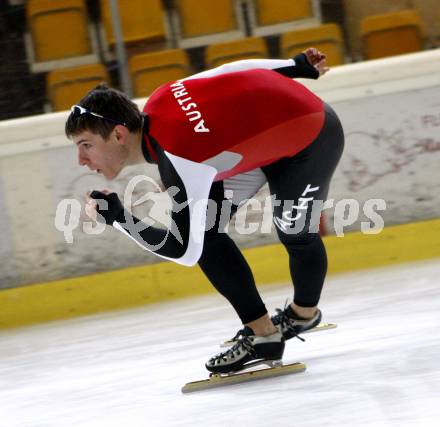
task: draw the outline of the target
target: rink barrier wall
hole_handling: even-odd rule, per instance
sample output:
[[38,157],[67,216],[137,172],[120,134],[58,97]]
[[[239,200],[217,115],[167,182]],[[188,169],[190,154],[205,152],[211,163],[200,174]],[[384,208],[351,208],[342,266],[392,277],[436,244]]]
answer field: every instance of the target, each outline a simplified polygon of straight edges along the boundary
[[[440,218],[439,168],[440,140],[440,48],[417,53],[343,65],[334,68],[320,80],[299,80],[333,107],[343,123],[346,142],[344,152],[332,180],[329,196],[335,206],[348,198],[358,202],[361,214],[352,224],[343,228],[347,231],[359,232],[364,218],[362,207],[373,198],[386,201],[387,209],[380,213],[388,226]],[[157,166],[142,164],[124,169],[110,184],[100,175],[78,165],[76,146],[64,136],[64,125],[68,111],[10,120],[0,121],[0,228],[2,235],[0,242],[0,289],[12,288],[158,262],[157,257],[143,250],[110,226],[101,234],[91,235],[84,232],[84,212],[70,216],[73,221],[78,220],[78,225],[72,233],[71,240],[54,224],[60,201],[71,200],[84,207],[84,194],[91,189],[109,188],[122,196],[131,178],[141,175],[158,180]],[[162,224],[167,224],[166,212],[170,207],[168,198],[155,193],[157,186],[148,181],[136,186],[136,196],[155,194],[143,204],[129,207],[137,217],[144,218],[147,213],[153,218],[162,218]],[[250,248],[279,242],[273,226],[271,234],[241,233],[231,226],[228,234],[242,247]],[[330,235],[345,222],[340,209],[330,208],[325,211],[326,225]],[[248,209],[246,219],[251,223],[261,224],[264,211]],[[255,198],[264,205],[270,195],[266,184]],[[137,104],[142,107],[146,99],[137,99]]]
[[[0,329],[22,326],[108,311],[143,306],[148,304],[185,298],[214,292],[214,288],[209,283],[198,267],[190,268],[180,266],[174,263],[160,263],[56,281],[0,291]],[[324,238],[328,253],[330,274],[384,266],[394,264],[440,257],[440,219],[388,227],[378,234],[347,233],[344,237],[328,236]],[[257,284],[281,283],[290,281],[287,256],[284,247],[278,244],[248,249],[243,251],[254,273]]]

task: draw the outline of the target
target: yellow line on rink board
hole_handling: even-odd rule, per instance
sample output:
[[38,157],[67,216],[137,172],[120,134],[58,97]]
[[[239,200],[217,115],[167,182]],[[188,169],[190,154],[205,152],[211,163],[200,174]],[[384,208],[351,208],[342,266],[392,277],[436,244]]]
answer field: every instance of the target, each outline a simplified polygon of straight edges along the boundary
[[[208,293],[215,291],[198,267],[188,268],[167,262],[109,272],[9,289],[0,291],[0,329],[26,325],[107,311],[132,307]],[[329,274],[384,266],[394,264],[440,257],[440,219],[388,227],[381,234],[365,235],[361,233],[348,233],[343,237],[330,236],[324,237],[329,259]],[[284,247],[278,244],[248,249],[243,251],[253,271],[258,284],[287,282],[290,280],[287,256]]]

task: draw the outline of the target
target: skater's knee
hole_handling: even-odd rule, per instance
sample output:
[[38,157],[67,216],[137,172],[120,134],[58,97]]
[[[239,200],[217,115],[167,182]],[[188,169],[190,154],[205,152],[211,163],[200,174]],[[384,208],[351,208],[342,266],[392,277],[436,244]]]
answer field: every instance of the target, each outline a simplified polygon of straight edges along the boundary
[[319,233],[304,232],[299,234],[291,234],[279,233],[279,238],[281,242],[288,250],[290,249],[301,248],[309,246],[313,244],[320,239]]

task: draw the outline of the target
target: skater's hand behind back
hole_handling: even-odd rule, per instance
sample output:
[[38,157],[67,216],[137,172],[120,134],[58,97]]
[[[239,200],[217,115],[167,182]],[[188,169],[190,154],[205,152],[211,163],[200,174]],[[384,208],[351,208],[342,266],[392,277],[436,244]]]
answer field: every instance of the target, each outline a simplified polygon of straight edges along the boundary
[[329,71],[329,67],[326,66],[326,55],[317,49],[312,47],[311,47],[302,52],[306,55],[308,61],[314,68],[318,70],[319,74],[320,77]]

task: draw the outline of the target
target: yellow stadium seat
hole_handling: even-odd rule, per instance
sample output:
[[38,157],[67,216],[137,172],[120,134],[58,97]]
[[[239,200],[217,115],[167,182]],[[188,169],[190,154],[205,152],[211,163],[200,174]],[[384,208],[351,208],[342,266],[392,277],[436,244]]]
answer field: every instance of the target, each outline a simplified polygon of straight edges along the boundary
[[268,58],[268,52],[266,44],[263,38],[257,37],[252,37],[231,42],[219,43],[208,46],[205,53],[206,68],[212,68],[226,63],[245,59],[260,58]]
[[94,64],[64,69],[54,70],[47,74],[47,87],[48,97],[54,111],[60,111],[69,109],[73,104],[77,104],[81,98],[97,85],[104,82],[109,82],[109,77],[106,68],[101,64]]
[[256,12],[256,24],[259,26],[265,26],[298,20],[310,17],[313,15],[313,11],[311,3],[311,0],[254,0]]
[[139,97],[144,97],[148,96],[159,86],[167,82],[177,80],[188,76],[190,67],[188,58],[185,51],[177,49],[158,52],[136,55],[130,58],[129,63],[129,68],[132,80],[134,96]]
[[316,7],[315,0],[247,0],[249,19],[252,34],[256,36],[264,36],[274,34],[278,34],[292,30],[296,28],[311,26],[320,24],[320,9]]
[[174,20],[177,30],[177,34],[179,47],[190,47],[203,45],[207,45],[213,42],[232,40],[245,36],[244,22],[241,12],[239,0],[210,0],[204,4],[198,0],[175,0]]
[[[118,0],[118,6],[122,29],[124,43],[135,43],[144,42],[151,43],[166,40],[165,19],[165,13],[163,9],[161,0]],[[109,0],[101,0],[101,11],[102,19],[108,45],[111,46],[115,44],[115,38],[113,32],[112,18]]]
[[202,7],[199,0],[176,0],[177,9],[180,17],[181,35],[186,38],[224,32],[233,30],[237,28],[237,23],[234,11],[234,4],[233,0],[210,0],[208,5]]
[[423,49],[423,45],[422,24],[419,15],[414,10],[402,10],[402,11],[366,17],[361,22],[361,32],[365,59],[372,59],[408,53],[419,51]]
[[284,58],[290,58],[310,47],[315,47],[327,55],[327,65],[332,66],[339,65],[344,63],[343,44],[343,39],[341,31],[338,25],[334,24],[323,24],[321,26],[295,30],[282,34],[280,40],[281,56]]
[[85,2],[84,0],[28,0],[26,7],[27,20],[29,29],[32,37],[36,61],[48,61],[78,56],[86,55],[92,53],[92,48],[88,31],[88,21]]

